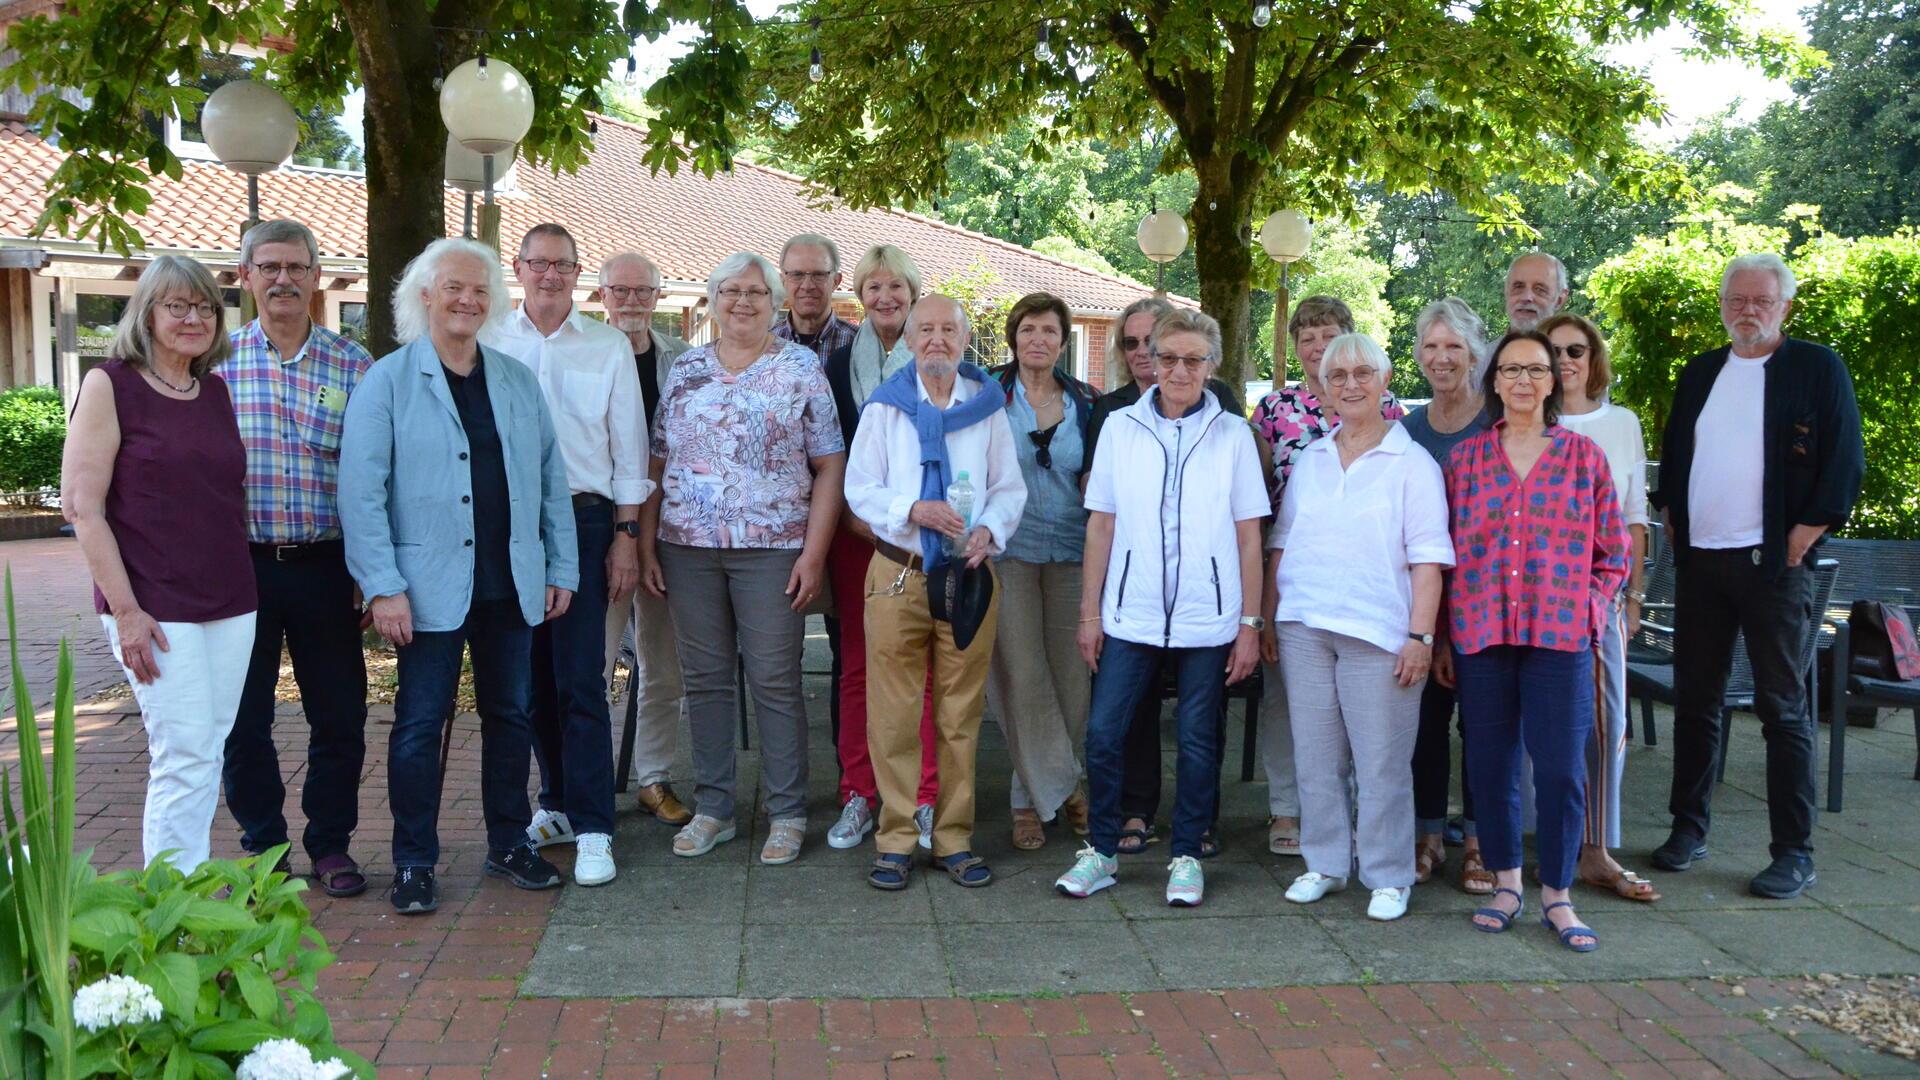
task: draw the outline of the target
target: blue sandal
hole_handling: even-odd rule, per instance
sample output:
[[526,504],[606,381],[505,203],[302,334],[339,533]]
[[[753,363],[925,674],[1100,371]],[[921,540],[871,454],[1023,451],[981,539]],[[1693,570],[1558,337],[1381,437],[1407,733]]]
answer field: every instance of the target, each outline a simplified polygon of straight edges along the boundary
[[[1573,908],[1567,900],[1546,905],[1541,919],[1543,926],[1556,931],[1562,944],[1569,949],[1578,953],[1589,953],[1597,949],[1599,940],[1597,934],[1590,928],[1579,924],[1563,929],[1555,928],[1547,914],[1559,907]],[[1583,945],[1574,943],[1571,939],[1578,936],[1583,936],[1591,939]]]
[[966,851],[947,856],[935,858],[935,863],[943,868],[955,883],[964,887],[975,888],[989,885],[993,879],[993,875],[984,860]]
[[881,854],[874,861],[867,878],[869,884],[878,889],[886,891],[903,891],[908,885],[908,877],[911,867],[911,857],[906,855]]
[[[1475,929],[1488,933],[1502,933],[1509,929],[1513,921],[1523,913],[1525,908],[1524,897],[1519,891],[1507,888],[1496,888],[1491,895],[1497,896],[1503,893],[1514,896],[1520,904],[1512,914],[1493,907],[1481,907],[1472,912],[1475,919],[1472,923]],[[1490,927],[1476,920],[1482,916],[1499,920],[1498,927]]]

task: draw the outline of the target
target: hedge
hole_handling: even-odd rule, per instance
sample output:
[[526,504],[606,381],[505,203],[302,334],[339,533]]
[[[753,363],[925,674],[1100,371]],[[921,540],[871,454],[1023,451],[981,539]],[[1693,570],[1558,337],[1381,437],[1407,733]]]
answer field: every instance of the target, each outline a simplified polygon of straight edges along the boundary
[[[1785,333],[1834,347],[1851,371],[1862,417],[1867,464],[1863,492],[1846,534],[1865,537],[1920,539],[1920,233],[1904,231],[1882,238],[1815,238],[1792,252],[1787,261],[1798,279],[1798,291]],[[1612,398],[1635,408],[1643,422],[1650,457],[1657,458],[1675,378],[1688,358],[1728,342],[1717,304],[1720,275],[1730,256],[1757,249],[1750,234],[1711,236],[1695,233],[1642,242],[1593,270],[1587,289],[1608,335],[1617,379]]]
[[62,453],[66,431],[66,415],[59,392],[50,386],[24,386],[0,392],[0,493],[32,490],[59,485]]

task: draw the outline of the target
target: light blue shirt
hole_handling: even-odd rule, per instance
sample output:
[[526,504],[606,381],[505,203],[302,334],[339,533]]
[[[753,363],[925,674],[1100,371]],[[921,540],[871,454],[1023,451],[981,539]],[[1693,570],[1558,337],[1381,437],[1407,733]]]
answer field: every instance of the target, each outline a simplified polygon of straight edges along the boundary
[[[468,440],[432,341],[422,338],[374,362],[348,402],[340,455],[339,503],[349,570],[367,598],[406,593],[415,630],[434,632],[460,629],[467,617],[473,593],[475,540]],[[550,414],[533,373],[516,359],[487,348],[483,354],[488,393],[505,463],[510,510],[509,561],[522,614],[530,627],[544,620],[546,585],[575,590],[580,577],[569,485]]]
[[1073,401],[1065,400],[1064,414],[1050,442],[1051,468],[1041,468],[1031,433],[1037,430],[1038,417],[1026,398],[1024,385],[1015,377],[1013,395],[1006,412],[1028,496],[1023,515],[1001,558],[1030,563],[1080,563],[1083,559],[1087,512],[1084,508],[1078,480],[1084,460],[1085,446]]

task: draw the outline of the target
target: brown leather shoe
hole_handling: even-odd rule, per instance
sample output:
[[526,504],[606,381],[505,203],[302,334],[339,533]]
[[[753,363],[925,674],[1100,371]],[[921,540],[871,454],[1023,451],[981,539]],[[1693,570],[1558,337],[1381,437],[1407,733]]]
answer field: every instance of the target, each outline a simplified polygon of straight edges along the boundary
[[637,793],[638,808],[664,824],[682,827],[692,820],[694,813],[679,801],[667,783],[662,782],[640,787]]

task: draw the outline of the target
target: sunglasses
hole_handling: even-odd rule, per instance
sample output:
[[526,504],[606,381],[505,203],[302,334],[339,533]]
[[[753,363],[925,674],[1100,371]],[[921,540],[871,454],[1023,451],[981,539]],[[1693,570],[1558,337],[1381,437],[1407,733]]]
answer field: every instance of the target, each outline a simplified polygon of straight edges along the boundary
[[1036,462],[1042,468],[1050,471],[1053,461],[1050,448],[1051,443],[1061,424],[1057,423],[1043,431],[1037,430],[1028,433],[1036,449]]
[[1123,351],[1130,352],[1147,345],[1150,339],[1145,337],[1123,336],[1121,340]]
[[1556,345],[1551,347],[1555,357],[1565,356],[1577,360],[1585,358],[1591,349],[1588,345],[1579,343],[1564,346]]

